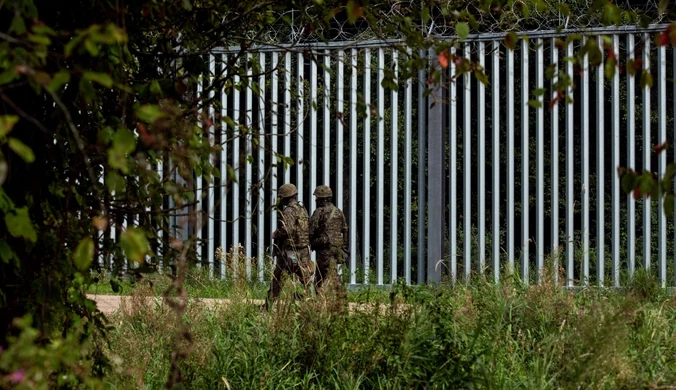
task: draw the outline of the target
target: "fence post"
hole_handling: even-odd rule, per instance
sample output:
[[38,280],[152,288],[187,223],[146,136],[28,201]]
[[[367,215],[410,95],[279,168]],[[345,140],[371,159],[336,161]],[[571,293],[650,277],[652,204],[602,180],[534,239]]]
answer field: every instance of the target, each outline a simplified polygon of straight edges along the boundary
[[[443,92],[441,85],[444,81],[444,72],[441,72],[440,85],[434,86],[428,106],[428,136],[429,140],[428,147],[428,219],[429,227],[428,232],[427,281],[436,283],[440,282],[442,265],[444,264],[445,211],[445,149],[443,119]],[[430,68],[435,67],[436,57],[435,51],[430,51]]]

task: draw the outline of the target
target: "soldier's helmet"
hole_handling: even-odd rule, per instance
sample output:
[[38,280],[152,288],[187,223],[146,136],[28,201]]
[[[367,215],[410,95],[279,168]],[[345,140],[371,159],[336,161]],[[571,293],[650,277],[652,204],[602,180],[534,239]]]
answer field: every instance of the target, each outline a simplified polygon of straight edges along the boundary
[[278,196],[281,198],[288,198],[298,193],[297,189],[295,185],[290,183],[288,183],[281,186],[278,191]]
[[330,187],[325,185],[319,185],[315,190],[313,194],[314,195],[315,195],[319,198],[329,198],[333,196],[332,191]]

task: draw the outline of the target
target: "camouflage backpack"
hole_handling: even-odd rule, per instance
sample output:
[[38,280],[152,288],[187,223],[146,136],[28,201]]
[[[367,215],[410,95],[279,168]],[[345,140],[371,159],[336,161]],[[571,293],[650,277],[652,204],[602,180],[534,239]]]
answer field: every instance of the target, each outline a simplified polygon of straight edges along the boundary
[[[336,254],[337,262],[339,264],[343,264],[349,257],[349,252],[345,248],[345,239],[342,235],[342,220],[337,213],[338,209],[337,207],[333,206],[330,214],[326,221],[325,232],[328,236],[330,244],[333,248],[339,248]],[[342,239],[338,242],[336,238],[339,234]]]

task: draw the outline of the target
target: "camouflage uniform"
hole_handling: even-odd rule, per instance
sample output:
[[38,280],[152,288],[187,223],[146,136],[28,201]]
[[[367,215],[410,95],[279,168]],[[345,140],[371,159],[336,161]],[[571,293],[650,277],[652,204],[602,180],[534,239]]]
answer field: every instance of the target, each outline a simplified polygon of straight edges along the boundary
[[317,204],[318,208],[314,211],[310,220],[310,243],[312,250],[316,251],[317,255],[317,262],[314,281],[316,293],[320,289],[324,281],[329,279],[334,278],[337,283],[337,287],[341,296],[347,293],[336,271],[336,264],[340,264],[344,263],[343,252],[347,236],[348,228],[343,212],[331,203],[330,198],[323,197],[317,199]]
[[282,287],[282,279],[283,273],[296,274],[300,279],[305,290],[309,284],[312,268],[310,257],[308,226],[308,214],[305,208],[294,198],[288,200],[281,214],[280,222],[280,226],[275,232],[275,249],[277,261],[273,274],[271,285],[268,295],[267,305],[273,302],[279,297]]

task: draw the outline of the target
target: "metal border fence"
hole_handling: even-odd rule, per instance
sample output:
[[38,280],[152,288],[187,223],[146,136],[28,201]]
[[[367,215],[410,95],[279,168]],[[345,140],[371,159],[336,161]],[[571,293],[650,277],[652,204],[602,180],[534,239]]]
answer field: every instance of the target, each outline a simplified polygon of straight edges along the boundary
[[[215,256],[216,248],[241,250],[246,258],[246,276],[264,280],[271,232],[277,227],[277,213],[272,211],[278,187],[285,182],[295,183],[310,214],[315,208],[312,192],[319,183],[333,187],[336,205],[347,213],[351,256],[344,267],[352,286],[468,280],[481,275],[497,282],[506,273],[516,272],[526,282],[541,282],[547,269],[566,288],[591,284],[621,286],[640,267],[656,273],[662,286],[676,286],[675,219],[665,217],[661,203],[656,206],[621,193],[617,166],[664,174],[667,161],[676,161],[674,151],[656,154],[651,146],[667,141],[667,125],[672,126],[676,139],[676,50],[651,43],[653,35],[667,26],[657,25],[644,29],[630,27],[524,33],[514,50],[506,49],[503,34],[471,35],[454,49],[453,54],[477,60],[487,71],[487,85],[468,74],[456,78],[456,64],[451,60],[439,87],[426,94],[428,74],[423,70],[411,80],[399,81],[400,67],[406,56],[391,48],[400,41],[337,42],[289,47],[260,47],[245,54],[248,75],[234,75],[232,84],[208,110],[210,117],[235,119],[236,127],[217,120],[209,133],[224,149],[215,157],[223,177],[211,184],[199,177],[196,190],[200,218],[194,223],[172,216],[166,231],[181,238],[194,232],[200,241],[201,266],[213,269],[216,277],[227,277],[226,268]],[[568,60],[580,43],[557,43],[575,32],[604,45],[600,35],[609,35],[619,67],[610,80],[604,77],[604,66],[590,67],[587,56],[581,65]],[[623,70],[627,61],[639,59],[654,78],[653,87],[643,87]],[[558,96],[552,85],[562,73],[573,79],[575,86],[566,91],[573,103],[550,104]],[[222,48],[209,57],[210,73],[215,74],[239,48]],[[165,176],[172,170],[169,160],[156,167]],[[392,92],[383,87],[391,80],[399,82]],[[431,65],[437,63],[434,51],[428,54]]]

